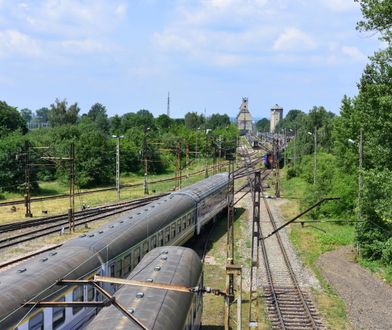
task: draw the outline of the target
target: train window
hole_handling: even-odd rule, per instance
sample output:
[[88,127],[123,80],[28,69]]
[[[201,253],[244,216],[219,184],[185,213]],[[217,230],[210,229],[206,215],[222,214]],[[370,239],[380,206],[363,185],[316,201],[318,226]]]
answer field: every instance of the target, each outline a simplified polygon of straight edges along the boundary
[[29,330],[43,330],[44,328],[44,315],[43,311],[42,311],[33,316],[29,321]]
[[153,237],[152,237],[150,241],[150,245],[151,249],[156,248],[157,246],[157,237],[155,236]]
[[[60,327],[65,321],[65,307],[54,307],[52,310],[52,319],[53,329],[56,329]],[[65,301],[65,297],[63,297],[57,300],[58,301]]]
[[158,234],[158,246],[163,246],[164,242],[163,237],[163,231],[160,231]]
[[165,230],[165,243],[169,242],[170,240],[170,229],[168,226]]
[[191,212],[188,216],[188,225],[190,226],[192,223],[192,216]]
[[182,221],[182,224],[184,230],[187,226],[187,223],[186,218],[185,216]]
[[110,267],[110,277],[114,277],[115,275],[115,264],[112,264]]
[[[81,286],[74,288],[72,295],[73,301],[74,302],[82,302],[84,299],[83,291],[83,287]],[[73,314],[79,313],[78,312],[84,307],[74,307],[72,308]]]
[[182,229],[181,224],[181,220],[178,220],[177,223],[177,229],[178,233],[180,233]]
[[129,273],[131,270],[132,269],[131,264],[131,254],[130,254],[126,256],[125,256],[123,260],[123,265],[122,263],[123,267],[122,272],[124,275],[130,274]]
[[173,239],[176,235],[176,224],[172,224],[171,227],[171,231],[172,237]]
[[140,262],[140,247],[137,247],[133,252],[133,265],[132,269],[133,268]]
[[93,286],[89,285],[87,287],[87,300],[90,301],[94,301],[95,294],[95,290]]
[[118,278],[121,277],[122,261],[121,259],[119,260],[115,263],[115,272],[114,276]]
[[143,256],[147,254],[149,250],[149,248],[148,241],[147,241],[143,243]]

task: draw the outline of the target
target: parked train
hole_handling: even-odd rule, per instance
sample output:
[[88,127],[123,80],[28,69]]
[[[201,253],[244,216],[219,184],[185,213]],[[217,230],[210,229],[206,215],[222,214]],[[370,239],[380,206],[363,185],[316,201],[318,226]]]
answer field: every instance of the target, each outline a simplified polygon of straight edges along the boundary
[[[57,308],[29,308],[23,302],[34,301],[101,301],[102,297],[90,286],[65,287],[58,284],[58,279],[84,279],[99,275],[117,277],[127,277],[147,252],[156,247],[168,245],[181,245],[191,237],[200,233],[201,228],[227,206],[228,173],[222,173],[210,177],[179,191],[166,196],[143,207],[127,212],[116,220],[100,228],[64,243],[61,247],[51,252],[44,253],[20,264],[18,266],[0,273],[0,329],[16,328],[20,330],[57,329],[80,329],[96,314],[96,308],[89,307]],[[112,294],[117,289],[116,285],[108,284],[103,288]]]
[[[123,285],[115,294],[116,301],[126,308],[140,322],[149,330],[159,329],[196,330],[201,327],[202,303],[202,292],[188,293],[180,292],[163,289]],[[154,249],[148,253],[131,273],[128,279],[147,282],[168,284],[190,288],[203,287],[202,265],[199,256],[191,249],[182,247],[169,246]],[[86,330],[101,330],[114,329],[141,330],[140,326],[126,316],[117,308],[112,305],[103,308],[88,326]]]
[[[273,168],[274,156],[272,152],[268,152],[263,156],[263,160],[265,168],[269,169]],[[280,169],[284,167],[284,158],[283,158],[281,153],[278,153],[278,157],[279,161],[278,161]]]

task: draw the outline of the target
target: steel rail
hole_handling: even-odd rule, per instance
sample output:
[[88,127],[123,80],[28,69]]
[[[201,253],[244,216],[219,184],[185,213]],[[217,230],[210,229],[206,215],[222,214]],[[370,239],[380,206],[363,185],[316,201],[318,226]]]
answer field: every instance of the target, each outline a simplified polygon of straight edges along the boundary
[[[56,215],[42,218],[23,221],[19,221],[14,223],[8,223],[0,226],[0,234],[6,232],[18,230],[48,223],[52,223],[68,219],[68,214],[59,214],[61,215]],[[161,197],[168,195],[168,193],[165,193],[156,195],[143,198],[136,199],[129,201],[111,204],[83,210],[75,212],[74,215],[79,217],[89,215],[100,214],[105,212],[109,212],[113,209],[117,209],[125,206],[126,207],[133,204],[137,204],[144,201],[152,201]]]
[[[313,329],[319,329],[310,310],[310,308],[306,300],[300,287],[289,259],[281,238],[279,232],[276,232],[275,234],[286,265],[288,271],[293,284],[304,310],[306,314],[307,320],[310,322]],[[263,200],[272,225],[275,231],[277,227],[275,220],[268,204],[267,200],[262,193]],[[275,288],[271,286],[271,292],[275,292]],[[275,293],[274,298],[277,302]],[[264,244],[264,240],[260,240],[263,242]],[[286,328],[285,324],[283,328]]]
[[[63,227],[65,229],[69,229],[69,224],[68,220],[61,223],[58,223],[47,227],[38,229],[21,234],[13,236],[0,240],[0,250],[9,247],[32,240],[38,238],[52,234],[57,232]],[[151,201],[145,201],[137,204],[134,203],[127,207],[123,206],[119,208],[103,214],[86,216],[75,220],[75,226],[79,226],[111,216],[136,208],[143,206],[149,203]]]

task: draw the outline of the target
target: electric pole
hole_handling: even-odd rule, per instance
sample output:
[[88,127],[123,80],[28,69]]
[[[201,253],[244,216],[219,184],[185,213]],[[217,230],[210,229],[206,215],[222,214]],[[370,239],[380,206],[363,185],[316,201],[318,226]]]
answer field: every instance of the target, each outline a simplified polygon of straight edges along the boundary
[[186,146],[186,174],[188,179],[189,176],[189,164],[190,160],[189,153],[189,144],[187,141]]
[[30,165],[30,159],[29,155],[30,149],[29,143],[26,139],[25,144],[25,190],[24,199],[26,211],[25,212],[25,217],[32,217],[31,206],[31,200],[30,171],[31,166]]
[[70,148],[70,154],[69,158],[70,162],[69,179],[69,207],[68,212],[69,228],[70,232],[74,231],[75,229],[74,219],[75,203],[75,154],[74,143],[71,143]]
[[314,184],[316,184],[317,168],[317,127],[315,127],[314,130]]
[[208,131],[206,128],[205,135],[205,178],[207,178],[209,177],[208,168]]
[[181,165],[180,152],[181,152],[180,148],[180,144],[181,143],[177,142],[176,149],[176,183],[175,190],[181,189]]
[[278,199],[280,196],[280,182],[279,163],[279,150],[278,139],[274,138],[273,141],[273,164],[275,175],[275,195]]
[[221,164],[222,148],[222,136],[220,135],[218,140],[219,142],[219,147],[218,162],[218,173],[222,172],[221,171]]
[[120,198],[120,139],[123,138],[124,138],[124,136],[114,135],[111,137],[116,139],[116,185],[117,199],[119,202]]
[[150,128],[149,127],[145,127],[144,130],[144,142],[143,146],[144,166],[144,194],[147,195],[149,194],[148,187],[147,177],[148,169],[147,149],[147,132]]
[[170,92],[168,92],[167,105],[167,116],[170,117]]

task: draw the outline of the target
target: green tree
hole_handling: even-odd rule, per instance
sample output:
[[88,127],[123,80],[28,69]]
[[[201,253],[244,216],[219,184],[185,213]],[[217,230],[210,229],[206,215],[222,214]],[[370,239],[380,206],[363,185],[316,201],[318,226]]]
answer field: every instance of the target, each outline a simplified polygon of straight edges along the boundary
[[49,109],[45,107],[44,107],[37,110],[36,111],[36,117],[38,121],[38,122],[43,123],[47,123],[48,121],[48,117]]
[[217,114],[213,114],[208,118],[207,123],[207,127],[211,129],[221,128],[222,127],[228,127],[226,126],[230,125],[230,119],[228,115],[226,114],[220,115],[222,114],[215,113]]
[[205,120],[204,116],[200,114],[200,115],[196,112],[189,112],[187,113],[186,113],[184,118],[185,122],[185,126],[190,129],[197,129],[205,124]]
[[94,122],[99,129],[106,133],[110,132],[109,131],[109,122],[108,117],[106,111],[106,107],[99,103],[95,103],[90,109],[88,113],[87,112],[87,117],[93,122]]
[[32,119],[32,111],[29,109],[25,108],[20,110],[20,113],[22,117],[25,121],[27,123],[31,121]]
[[[26,136],[19,131],[16,131],[8,134],[0,139],[0,191],[4,191],[23,192],[25,176],[25,164],[24,157]],[[31,187],[34,188],[38,187],[36,179],[36,172],[35,170],[30,173]],[[33,162],[36,160],[33,153],[31,155],[29,160]]]
[[258,121],[257,120],[256,126],[256,130],[260,132],[269,132],[270,128],[270,120],[266,118],[263,118]]
[[162,129],[168,130],[167,129],[171,128],[174,123],[174,122],[170,117],[165,114],[161,114],[156,120],[156,125]]
[[58,99],[56,99],[54,104],[51,104],[50,109],[48,113],[48,121],[52,127],[69,124],[76,124],[78,120],[78,117],[80,109],[76,102],[68,107],[68,104],[66,100],[61,101]]
[[15,107],[9,106],[5,101],[0,101],[0,136],[5,135],[12,131],[19,130],[23,133],[27,132],[26,122],[25,121]]
[[354,0],[360,4],[362,13],[364,19],[357,23],[357,29],[364,31],[376,31],[380,33],[382,39],[390,43],[392,39],[392,4],[390,0]]
[[121,130],[122,120],[120,116],[116,115],[109,119],[110,133],[114,135],[118,135],[121,134]]

